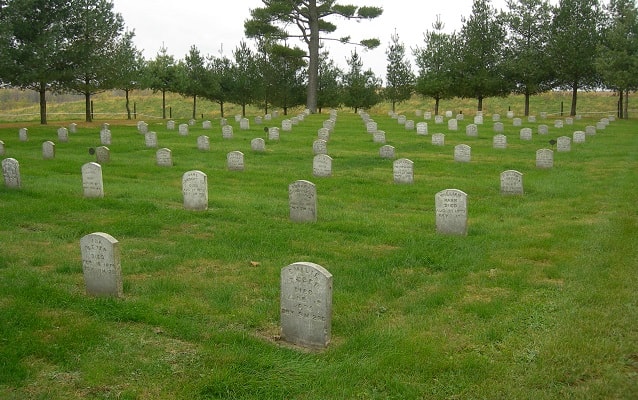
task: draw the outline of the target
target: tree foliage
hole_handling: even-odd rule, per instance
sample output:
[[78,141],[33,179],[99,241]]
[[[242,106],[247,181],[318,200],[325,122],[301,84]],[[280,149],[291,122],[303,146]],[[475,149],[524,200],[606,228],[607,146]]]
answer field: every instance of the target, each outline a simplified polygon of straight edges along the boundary
[[348,61],[348,64],[350,68],[348,72],[344,74],[343,83],[344,90],[343,103],[345,106],[353,108],[355,113],[360,109],[367,109],[378,103],[381,99],[380,93],[381,87],[381,80],[369,69],[364,71],[362,62],[360,57],[355,50]]
[[410,61],[406,58],[405,47],[399,40],[399,35],[395,32],[391,37],[391,42],[386,52],[388,62],[386,72],[386,83],[384,93],[384,97],[392,103],[392,111],[395,111],[396,104],[410,99],[411,96],[414,91],[415,77],[411,67]]

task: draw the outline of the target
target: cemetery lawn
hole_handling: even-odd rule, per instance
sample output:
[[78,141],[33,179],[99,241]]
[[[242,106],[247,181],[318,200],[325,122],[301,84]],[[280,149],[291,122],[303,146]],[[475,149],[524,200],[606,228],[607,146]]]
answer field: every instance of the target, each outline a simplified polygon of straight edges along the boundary
[[[20,162],[22,189],[0,188],[0,399],[633,399],[638,391],[638,125],[635,120],[616,121],[565,152],[554,152],[554,168],[541,170],[535,167],[535,151],[552,147],[548,141],[595,124],[600,116],[574,121],[573,127],[553,128],[553,118],[523,125],[534,129],[532,141],[521,141],[511,120],[503,117],[508,143],[506,150],[492,149],[492,119],[487,115],[476,139],[465,136],[468,115],[455,133],[429,120],[429,133],[446,133],[445,146],[432,146],[430,136],[416,136],[385,114],[372,115],[397,155],[414,161],[414,184],[394,184],[391,160],[383,159],[359,116],[342,109],[327,147],[334,164],[331,178],[312,176],[312,144],[328,114],[310,115],[277,142],[267,140],[265,153],[251,151],[250,140],[268,135],[251,119],[251,129],[242,131],[232,117],[234,138],[222,140],[219,119],[206,131],[199,120],[187,137],[166,129],[164,120],[147,121],[162,147],[172,149],[174,167],[155,166],[155,149],[148,149],[132,121],[111,121],[111,161],[103,166],[105,198],[83,199],[81,166],[96,159],[87,150],[99,146],[101,122],[80,125],[67,144],[57,141],[58,122],[45,126],[27,122],[29,141],[18,141],[18,124],[0,126],[0,140],[5,142],[6,155]],[[309,351],[291,347],[279,339],[279,275],[282,268],[299,260],[320,264],[333,275],[332,341],[324,351]],[[122,299],[89,297],[85,292],[79,243],[84,234],[106,232],[119,241],[124,287]],[[435,233],[434,194],[451,187],[468,193],[468,236],[446,236]],[[312,181],[318,190],[317,223],[294,223],[289,221],[288,184],[300,179]],[[185,211],[182,204],[181,177],[189,170],[201,170],[208,175],[209,206],[206,212]],[[501,196],[499,174],[512,168],[523,173],[524,196]],[[245,172],[227,170],[226,153],[235,150],[245,153]],[[455,144],[471,145],[471,163],[453,161]],[[55,160],[42,160],[42,143],[48,139],[57,143]],[[198,151],[196,138],[203,134],[210,136],[211,151]],[[549,135],[537,135],[538,124],[549,124]],[[270,124],[281,126],[282,115]]]

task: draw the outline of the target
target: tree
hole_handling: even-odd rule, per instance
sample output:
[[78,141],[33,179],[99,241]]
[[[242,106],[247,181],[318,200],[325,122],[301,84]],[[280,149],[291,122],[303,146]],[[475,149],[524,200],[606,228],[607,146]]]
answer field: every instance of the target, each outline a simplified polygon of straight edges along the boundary
[[68,66],[65,62],[68,40],[68,21],[72,14],[67,0],[8,0],[0,4],[0,82],[16,87],[33,90],[39,93],[40,117],[40,124],[47,124],[47,109],[46,92],[54,89],[54,84],[62,79]]
[[463,21],[460,37],[462,43],[458,84],[458,93],[461,97],[476,98],[478,102],[477,111],[483,111],[483,99],[488,97],[508,95],[510,89],[504,79],[502,47],[505,41],[505,32],[502,21],[491,4],[490,0],[474,0],[472,8],[472,15]]
[[141,87],[142,83],[141,81],[145,63],[141,53],[134,45],[132,41],[133,36],[133,32],[127,32],[122,39],[116,51],[116,56],[113,62],[117,70],[115,87],[124,91],[126,100],[125,105],[127,113],[127,119],[131,119],[130,99],[129,98],[130,91]]
[[507,4],[509,9],[506,18],[508,32],[507,47],[505,61],[507,80],[514,84],[513,91],[524,95],[524,115],[528,117],[530,96],[542,93],[552,88],[553,82],[552,68],[547,49],[549,42],[549,34],[546,23],[551,20],[551,6],[547,0],[508,0]]
[[343,73],[334,63],[332,59],[329,58],[329,53],[325,51],[320,54],[318,81],[317,102],[318,113],[321,113],[323,108],[330,107],[334,108],[339,107],[342,101],[342,92],[341,81]]
[[386,72],[386,83],[384,93],[384,97],[392,103],[392,110],[394,113],[396,104],[410,99],[414,91],[415,77],[412,71],[410,62],[406,59],[405,52],[405,46],[399,42],[399,35],[395,32],[391,37],[391,42],[386,52],[388,62]]
[[210,83],[206,88],[203,97],[220,105],[220,114],[221,118],[224,118],[224,105],[231,96],[233,76],[233,68],[232,61],[226,57],[215,58],[214,56],[208,59],[208,65],[207,70],[210,77]]
[[344,105],[353,108],[355,113],[360,109],[367,109],[378,103],[381,99],[379,92],[381,88],[381,82],[370,69],[363,71],[363,64],[361,59],[356,51],[351,53],[351,57],[347,62],[350,68],[349,72],[344,75],[343,83],[344,85]]
[[173,56],[168,54],[166,47],[162,46],[154,59],[147,62],[144,76],[145,78],[145,87],[151,88],[155,92],[161,91],[162,95],[162,118],[166,120],[166,93],[175,90],[177,86],[177,69],[175,60]]
[[[245,33],[248,38],[267,37],[277,40],[282,40],[288,38],[301,38],[308,48],[308,84],[306,106],[314,114],[317,109],[318,76],[320,44],[321,40],[338,40],[344,43],[350,43],[349,36],[338,39],[323,35],[334,33],[338,27],[328,20],[334,16],[340,16],[350,20],[368,20],[376,18],[382,14],[382,8],[376,7],[359,7],[352,5],[343,5],[336,3],[336,0],[262,0],[264,7],[257,8],[250,10],[251,18],[244,23]],[[359,42],[358,44],[367,48],[376,48],[380,43],[378,39],[367,39]],[[291,27],[296,27],[299,33],[293,34],[287,30]]]
[[234,61],[232,69],[232,90],[230,94],[229,100],[237,104],[242,106],[242,115],[246,116],[246,105],[250,104],[257,100],[258,88],[260,84],[260,77],[257,65],[257,60],[255,54],[243,40],[238,47],[233,52]]
[[597,71],[601,78],[604,85],[619,92],[619,102],[618,113],[620,118],[628,118],[628,96],[630,90],[635,90],[638,86],[638,12],[634,0],[611,0],[606,10],[607,22],[602,32],[600,45],[595,63]]
[[558,7],[554,9],[550,30],[551,37],[549,49],[553,69],[556,75],[558,87],[572,90],[572,97],[570,115],[576,115],[577,93],[579,88],[587,89],[596,87],[600,82],[595,66],[595,62],[600,41],[598,24],[602,17],[598,0],[560,0]]
[[457,42],[457,37],[455,33],[449,34],[443,32],[444,25],[437,15],[437,19],[433,26],[433,30],[427,31],[424,35],[424,47],[413,49],[414,58],[419,71],[416,83],[415,91],[425,97],[432,97],[435,101],[435,115],[439,115],[439,108],[440,100],[452,97],[454,84],[456,78],[455,74],[455,70],[458,66],[455,49],[460,47]]
[[210,76],[207,72],[204,59],[195,45],[192,45],[183,62],[179,62],[177,66],[178,84],[178,92],[184,96],[189,96],[193,98],[192,118],[196,120],[197,110],[197,97],[204,94],[209,83],[208,80]]
[[124,24],[121,14],[113,12],[113,3],[106,0],[71,0],[72,16],[67,27],[70,31],[67,39],[70,43],[65,55],[70,66],[69,73],[60,83],[61,89],[83,94],[85,98],[85,116],[87,122],[92,122],[91,96],[99,92],[116,87],[118,69],[116,63],[118,49],[123,38],[124,30]]
[[273,105],[282,108],[284,115],[288,115],[288,108],[304,104],[305,86],[305,75],[304,71],[306,64],[303,58],[304,54],[303,50],[296,48],[291,48],[274,44],[270,47],[269,54],[269,77],[264,75],[263,80],[270,83],[268,91],[270,99]]

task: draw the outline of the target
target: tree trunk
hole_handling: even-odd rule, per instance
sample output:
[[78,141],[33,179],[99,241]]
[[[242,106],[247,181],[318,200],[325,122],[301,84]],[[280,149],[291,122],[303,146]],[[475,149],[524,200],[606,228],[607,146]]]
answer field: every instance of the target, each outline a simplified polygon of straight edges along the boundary
[[396,108],[395,107],[396,103],[393,99],[392,104],[392,112],[394,113],[396,112]]
[[478,101],[477,111],[482,111],[483,109],[483,97],[484,96],[480,95],[477,97]]
[[219,102],[220,108],[220,118],[224,118],[224,102],[222,101]]
[[526,90],[524,100],[524,116],[527,117],[529,116],[530,96],[530,94],[528,90]]
[[127,119],[130,120],[131,120],[131,116],[130,103],[129,94],[130,90],[129,89],[125,89],[126,107],[127,115]]
[[47,113],[46,90],[46,85],[42,82],[40,82],[39,88],[39,92],[40,114],[40,122],[43,126],[47,124]]
[[166,98],[165,93],[166,95],[166,90],[162,89],[162,118],[165,119],[166,119],[166,106],[165,101],[166,103]]
[[572,100],[571,105],[570,116],[575,116],[576,114],[577,97],[578,87],[578,83],[574,81],[572,88]]
[[92,122],[91,107],[91,93],[87,91],[87,92],[84,93],[85,97],[85,121],[88,122]]
[[628,111],[629,95],[629,89],[627,89],[626,91],[625,89],[625,93],[624,110],[624,119],[629,119]]
[[245,117],[246,115],[246,105],[244,102],[242,105],[242,117]]
[[308,5],[310,35],[307,43],[309,52],[308,75],[307,106],[311,113],[316,113],[317,109],[318,74],[319,58],[319,20],[317,9],[316,0],[309,0]]
[[623,108],[624,102],[624,90],[620,89],[622,90],[619,90],[619,95],[617,115],[619,119],[623,119],[624,117],[624,106]]
[[435,97],[435,110],[434,108],[435,115],[438,115],[439,113],[439,107],[440,99],[439,97]]
[[193,97],[193,103],[192,118],[195,119],[196,119],[196,111],[197,101],[197,97],[195,94]]

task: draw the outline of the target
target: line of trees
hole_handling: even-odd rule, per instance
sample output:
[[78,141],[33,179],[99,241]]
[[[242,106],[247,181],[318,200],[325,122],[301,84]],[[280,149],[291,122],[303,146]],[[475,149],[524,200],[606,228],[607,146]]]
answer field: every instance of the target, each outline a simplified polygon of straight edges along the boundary
[[[257,106],[267,112],[272,106],[286,110],[304,104],[314,112],[327,108],[345,106],[355,110],[369,108],[383,100],[391,102],[392,108],[416,94],[434,99],[437,114],[440,100],[454,97],[475,98],[480,111],[485,98],[518,93],[525,97],[525,115],[529,113],[529,97],[556,88],[572,91],[571,114],[575,116],[578,90],[606,88],[619,92],[621,117],[627,117],[628,94],[638,86],[638,14],[634,0],[611,0],[603,7],[598,0],[560,0],[556,7],[547,0],[507,0],[508,11],[496,11],[489,0],[475,0],[469,17],[464,19],[460,32],[446,33],[439,18],[424,35],[423,45],[411,49],[418,72],[414,73],[398,34],[394,33],[386,51],[387,61],[385,83],[372,71],[364,68],[356,47],[347,61],[348,69],[343,72],[321,48],[320,34],[332,33],[337,27],[327,19],[334,14],[351,19],[373,19],[382,14],[381,8],[338,5],[334,0],[263,1],[266,7],[251,10],[251,18],[245,22],[246,35],[257,42],[252,47],[242,40],[229,57],[204,55],[194,46],[179,61],[163,46],[153,59],[145,60],[133,44],[134,32],[126,30],[122,17],[113,11],[113,3],[107,0],[0,0],[0,84],[39,92],[41,124],[46,124],[46,92],[83,94],[86,100],[86,120],[91,121],[90,97],[103,90],[120,89],[126,92],[126,110],[130,119],[129,91],[139,89],[150,89],[163,95],[162,113],[166,119],[165,97],[167,93],[178,93],[193,100],[193,119],[197,114],[197,100],[203,98],[218,104],[222,117],[226,103],[241,105],[244,113],[247,105]],[[287,46],[287,40],[301,36],[309,50]],[[366,39],[357,44],[368,49],[379,45],[378,39]],[[276,23],[298,27],[301,35],[276,27]],[[349,38],[339,38],[343,44],[352,44]],[[292,14],[285,12],[290,6],[296,11]]]

